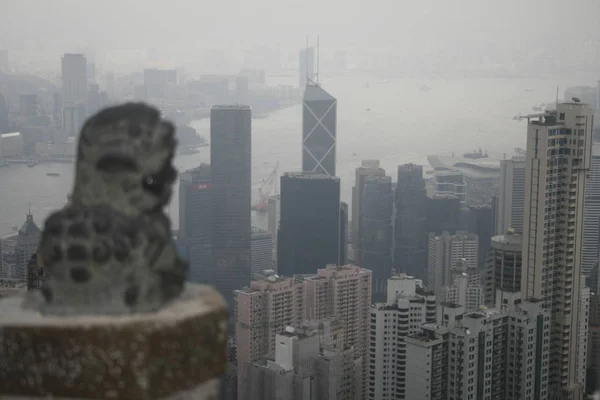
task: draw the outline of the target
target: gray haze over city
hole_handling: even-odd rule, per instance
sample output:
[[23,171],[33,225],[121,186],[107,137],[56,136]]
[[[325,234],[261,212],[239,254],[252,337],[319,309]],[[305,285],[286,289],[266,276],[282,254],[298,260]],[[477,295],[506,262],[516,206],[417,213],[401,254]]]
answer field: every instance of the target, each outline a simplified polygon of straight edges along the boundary
[[[600,0],[103,0],[0,0],[0,398],[43,394],[63,398],[159,398],[247,400],[587,400],[600,386]],[[79,358],[79,349],[97,349]],[[138,360],[150,360],[139,370]]]

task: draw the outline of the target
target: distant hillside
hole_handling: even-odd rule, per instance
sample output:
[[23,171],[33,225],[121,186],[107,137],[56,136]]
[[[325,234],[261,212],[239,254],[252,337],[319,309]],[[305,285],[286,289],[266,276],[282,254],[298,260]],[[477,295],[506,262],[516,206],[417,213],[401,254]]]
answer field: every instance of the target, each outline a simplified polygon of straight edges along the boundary
[[18,103],[20,95],[27,94],[35,94],[47,101],[51,100],[54,92],[59,91],[57,86],[46,80],[35,76],[25,75],[11,75],[0,72],[0,92],[13,104]]

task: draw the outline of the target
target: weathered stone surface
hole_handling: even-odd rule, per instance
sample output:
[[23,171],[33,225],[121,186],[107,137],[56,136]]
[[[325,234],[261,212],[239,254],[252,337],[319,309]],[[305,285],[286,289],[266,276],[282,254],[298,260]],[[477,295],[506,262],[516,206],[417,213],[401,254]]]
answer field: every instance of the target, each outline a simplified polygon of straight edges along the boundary
[[127,104],[103,110],[89,119],[82,130],[78,148],[75,184],[70,204],[47,219],[42,237],[38,256],[47,273],[42,289],[43,297],[40,301],[31,300],[27,305],[51,315],[128,314],[158,310],[182,291],[188,266],[178,257],[172,238],[170,222],[163,209],[170,199],[176,172],[172,165],[176,144],[173,125],[160,119],[159,111],[142,104]]
[[[227,313],[225,301],[214,289],[201,285],[188,285],[180,297],[158,312],[125,316],[97,316],[74,317],[45,316],[33,310],[24,311],[21,307],[22,298],[11,298],[0,300],[0,396],[45,397],[79,399],[146,399],[179,398],[210,399],[214,392],[214,380],[224,373],[226,364],[227,338]],[[184,397],[192,394],[202,394],[195,397]]]

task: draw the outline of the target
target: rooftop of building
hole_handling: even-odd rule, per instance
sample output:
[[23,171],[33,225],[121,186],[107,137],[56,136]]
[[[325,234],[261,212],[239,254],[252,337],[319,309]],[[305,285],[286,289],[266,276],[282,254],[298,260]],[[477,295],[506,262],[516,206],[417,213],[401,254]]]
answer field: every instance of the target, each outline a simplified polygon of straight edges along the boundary
[[335,180],[339,181],[340,179],[339,177],[327,175],[328,174],[323,174],[315,172],[307,172],[301,171],[303,172],[286,172],[283,176],[298,179],[303,179],[316,180],[320,179]]
[[503,244],[504,245],[509,245],[517,247],[522,245],[522,235],[513,231],[510,231],[503,235],[493,236],[491,240],[492,241],[492,245],[496,244],[497,245]]
[[442,302],[439,304],[443,307],[450,308],[458,308],[462,307],[461,305],[456,303],[450,302]]
[[40,229],[34,221],[33,219],[33,215],[29,213],[28,213],[25,221],[21,227],[18,232],[20,236],[24,236],[41,235],[41,231]]
[[233,104],[229,105],[213,105],[210,110],[251,110],[251,107],[248,105],[236,104]]
[[317,84],[308,83],[305,88],[303,99],[303,101],[335,101],[336,99],[319,85]]

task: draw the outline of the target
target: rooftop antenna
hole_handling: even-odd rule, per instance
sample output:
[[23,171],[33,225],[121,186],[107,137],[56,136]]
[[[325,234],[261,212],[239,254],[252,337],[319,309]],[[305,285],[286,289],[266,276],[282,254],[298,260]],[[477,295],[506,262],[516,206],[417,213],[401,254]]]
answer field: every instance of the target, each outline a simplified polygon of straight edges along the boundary
[[31,203],[29,200],[28,207],[28,215],[31,215]]
[[319,84],[319,35],[317,35],[317,49],[316,72],[316,81],[317,87]]
[[309,63],[308,59],[309,59],[308,55],[309,53],[308,48],[309,50],[309,37],[307,33],[306,38],[305,58],[305,75],[306,73],[305,82],[305,86],[307,85],[310,80],[309,69],[308,70]]

